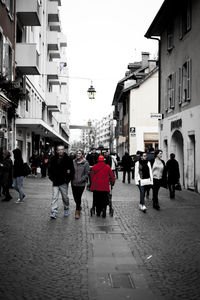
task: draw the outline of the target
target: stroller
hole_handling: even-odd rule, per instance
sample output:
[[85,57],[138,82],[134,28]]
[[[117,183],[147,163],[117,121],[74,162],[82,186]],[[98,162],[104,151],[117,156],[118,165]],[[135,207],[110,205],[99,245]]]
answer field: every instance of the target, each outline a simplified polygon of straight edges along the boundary
[[[109,206],[109,214],[112,218],[113,217],[114,211],[112,204],[112,184],[110,187],[110,192],[108,194],[108,202],[105,209],[107,209],[107,206]],[[93,203],[91,210],[90,208],[90,214],[92,218],[92,215],[96,213],[96,205],[94,200]],[[102,217],[106,217],[104,215],[104,212],[102,212]]]

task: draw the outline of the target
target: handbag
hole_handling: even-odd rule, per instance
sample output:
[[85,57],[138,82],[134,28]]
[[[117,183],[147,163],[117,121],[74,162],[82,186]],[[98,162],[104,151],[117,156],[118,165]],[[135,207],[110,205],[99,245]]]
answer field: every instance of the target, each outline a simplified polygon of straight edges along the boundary
[[152,185],[153,184],[151,180],[149,179],[151,178],[147,178],[145,179],[140,179],[140,184],[141,186]]
[[176,185],[175,183],[175,190],[182,191],[182,188],[180,182],[179,181]]

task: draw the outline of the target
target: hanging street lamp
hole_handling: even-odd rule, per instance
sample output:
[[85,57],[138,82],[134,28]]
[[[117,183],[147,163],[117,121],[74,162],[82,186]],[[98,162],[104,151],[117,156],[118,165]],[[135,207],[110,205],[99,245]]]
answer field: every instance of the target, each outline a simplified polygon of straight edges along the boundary
[[92,84],[92,81],[91,84],[87,91],[89,99],[95,99],[96,90],[95,89]]

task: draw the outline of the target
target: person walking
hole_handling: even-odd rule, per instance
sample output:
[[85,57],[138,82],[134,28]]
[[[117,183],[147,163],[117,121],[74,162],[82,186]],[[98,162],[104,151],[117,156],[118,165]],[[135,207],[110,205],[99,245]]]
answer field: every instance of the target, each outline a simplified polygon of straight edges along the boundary
[[42,151],[40,155],[40,162],[41,174],[41,178],[45,178],[46,176],[48,163],[48,159],[44,151]]
[[118,177],[116,172],[118,163],[116,157],[114,153],[112,153],[110,154],[111,160],[111,171],[112,169],[114,176],[115,174],[115,178],[119,178]]
[[158,193],[161,186],[166,188],[167,187],[166,172],[166,168],[165,163],[162,159],[163,150],[156,150],[155,152],[154,159],[151,160],[152,171],[153,175],[153,208],[159,210],[160,208],[158,198]]
[[4,150],[3,153],[3,163],[1,164],[3,171],[3,175],[2,184],[5,195],[5,198],[1,200],[4,201],[9,201],[13,198],[12,197],[10,194],[9,189],[12,185],[12,173],[13,163],[10,157],[12,156],[8,150]]
[[130,185],[130,177],[131,169],[133,162],[131,157],[127,151],[126,151],[123,157],[122,158],[123,175],[123,179],[122,182],[125,183],[126,176],[126,172],[128,176],[128,182]]
[[[153,159],[154,159],[154,151],[155,151],[153,147],[150,147],[148,152],[147,153],[147,160],[150,161]],[[146,194],[146,198],[149,199],[150,191],[151,188],[152,190],[152,186],[151,185],[147,187],[145,193]]]
[[81,206],[81,198],[85,188],[85,186],[88,180],[88,177],[90,173],[90,169],[88,161],[84,159],[84,151],[81,149],[77,149],[76,153],[76,157],[73,161],[74,167],[75,172],[74,177],[71,182],[73,196],[76,204],[75,219],[79,219],[80,218]]
[[64,209],[64,216],[68,216],[69,214],[69,205],[68,188],[69,182],[73,179],[74,175],[74,170],[73,161],[67,154],[63,145],[57,145],[55,154],[50,158],[48,169],[48,174],[49,178],[52,182],[52,193],[51,212],[50,216],[52,219],[56,219],[58,211],[58,202],[59,192],[61,193]]
[[23,164],[22,154],[20,149],[17,148],[13,150],[14,159],[13,174],[13,186],[15,190],[19,193],[19,197],[16,203],[22,203],[25,196],[25,195],[23,192],[23,183],[24,175]]
[[175,197],[175,185],[179,183],[180,177],[179,165],[177,160],[175,158],[175,154],[173,153],[170,154],[170,159],[168,160],[166,164],[167,180],[169,190],[170,198],[170,199],[174,199]]
[[153,185],[153,176],[150,162],[148,161],[147,160],[147,155],[144,151],[141,155],[140,159],[135,163],[135,174],[134,179],[135,177],[135,183],[138,187],[140,192],[140,201],[139,208],[144,212],[146,212],[145,199],[145,192],[148,187],[148,186]]
[[105,163],[105,159],[103,155],[98,156],[98,163],[92,167],[91,174],[91,187],[90,189],[93,193],[93,197],[95,204],[97,216],[100,216],[101,212],[104,219],[106,216],[106,208],[108,203],[109,197],[110,188],[109,184],[111,184],[111,186],[113,186],[115,182],[115,178],[110,166]]
[[40,158],[38,154],[38,152],[36,149],[31,157],[30,156],[29,162],[31,163],[31,167],[32,175],[36,177],[37,177],[37,169],[40,165]]

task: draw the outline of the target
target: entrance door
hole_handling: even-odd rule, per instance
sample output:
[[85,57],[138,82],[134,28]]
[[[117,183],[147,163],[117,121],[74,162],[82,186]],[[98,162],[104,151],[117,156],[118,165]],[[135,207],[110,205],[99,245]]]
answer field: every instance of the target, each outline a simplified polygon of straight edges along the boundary
[[188,149],[187,156],[187,187],[190,189],[195,190],[195,135],[189,135]]
[[184,174],[184,164],[183,147],[183,138],[181,132],[178,130],[177,130],[173,133],[172,137],[171,144],[170,150],[171,149],[170,153],[174,153],[175,155],[175,157],[179,164],[180,174],[180,183],[183,185],[185,185]]

